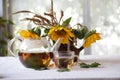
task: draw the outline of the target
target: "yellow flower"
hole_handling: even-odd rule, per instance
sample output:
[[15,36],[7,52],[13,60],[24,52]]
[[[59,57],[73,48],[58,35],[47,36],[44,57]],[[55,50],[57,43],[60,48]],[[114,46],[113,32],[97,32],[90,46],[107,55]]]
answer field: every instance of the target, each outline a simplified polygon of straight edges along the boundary
[[36,39],[40,39],[40,37],[34,33],[31,32],[27,30],[24,30],[20,31],[20,36],[24,37],[22,38],[27,38]]
[[56,27],[52,27],[49,32],[48,35],[50,35],[50,38],[55,41],[59,40],[57,39],[59,38],[63,38],[63,39],[61,43],[64,44],[68,43],[69,41],[69,39],[70,41],[73,36],[74,38],[74,35],[71,31],[71,30],[65,27],[61,27],[55,26]]
[[101,39],[100,34],[101,33],[95,33],[89,36],[89,37],[85,39],[85,43],[83,45],[84,49],[85,48],[89,47],[92,43],[97,42],[95,41]]

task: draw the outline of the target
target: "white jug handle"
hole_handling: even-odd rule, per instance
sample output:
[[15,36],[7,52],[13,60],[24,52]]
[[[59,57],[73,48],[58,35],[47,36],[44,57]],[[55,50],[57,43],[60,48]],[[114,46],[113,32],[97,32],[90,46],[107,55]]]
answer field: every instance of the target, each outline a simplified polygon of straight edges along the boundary
[[13,43],[17,40],[21,40],[22,42],[22,39],[18,36],[15,37],[8,42],[8,51],[10,51],[11,55],[15,57],[16,57],[16,56],[13,51],[12,49]]

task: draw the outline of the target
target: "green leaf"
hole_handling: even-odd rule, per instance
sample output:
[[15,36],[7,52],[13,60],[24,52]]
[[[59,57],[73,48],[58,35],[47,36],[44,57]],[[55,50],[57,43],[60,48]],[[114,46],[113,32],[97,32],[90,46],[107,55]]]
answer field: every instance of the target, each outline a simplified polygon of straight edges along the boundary
[[35,30],[35,32],[39,37],[41,34],[41,29],[37,27]]
[[56,71],[60,72],[69,72],[71,70],[66,68],[64,69],[60,69]]
[[62,23],[62,26],[66,27],[67,26],[68,26],[71,20],[71,17],[67,19]]
[[10,20],[8,20],[8,23],[11,25],[15,24]]
[[31,56],[27,58],[26,59],[24,62],[26,66],[26,67],[31,68],[37,70],[46,70],[47,69],[44,65],[42,61],[42,59],[36,58],[34,57],[36,56],[32,56],[31,58]]
[[85,39],[89,37],[91,35],[97,32],[95,31],[97,30],[93,30],[88,32],[85,34]]
[[100,65],[102,64],[95,62],[94,63],[88,64],[84,63],[80,63],[80,67],[83,68],[94,68],[99,66]]
[[48,33],[50,29],[46,28],[44,30],[44,34],[41,36],[44,37],[48,36]]
[[88,28],[86,26],[82,26],[81,31],[84,35],[88,32]]
[[7,22],[7,20],[1,17],[0,18],[0,22],[5,23]]
[[36,27],[29,30],[29,31],[38,35],[39,37],[41,34],[41,29],[38,27]]
[[42,37],[44,37],[49,36],[47,34],[43,34]]
[[90,67],[98,67],[100,64],[96,62],[95,62],[91,64]]
[[80,39],[84,38],[86,33],[88,32],[88,28],[85,26],[84,26],[79,29],[73,29],[73,31],[76,37]]
[[7,45],[7,41],[5,40],[0,40],[0,45]]
[[48,33],[50,29],[45,28],[44,32],[47,33]]
[[80,63],[80,67],[83,68],[89,68],[89,65],[85,63]]
[[5,18],[0,17],[0,26],[5,27],[6,26],[7,20],[3,19]]
[[4,31],[3,34],[6,38],[9,34],[7,33],[9,32]]
[[28,30],[33,33],[34,33],[34,29],[36,28],[33,28]]
[[2,47],[2,49],[0,46],[0,56],[7,56],[8,52],[8,50],[7,49]]
[[0,25],[4,26],[2,27],[6,26],[7,23],[11,25],[15,24],[10,20],[5,19],[1,17],[0,18]]

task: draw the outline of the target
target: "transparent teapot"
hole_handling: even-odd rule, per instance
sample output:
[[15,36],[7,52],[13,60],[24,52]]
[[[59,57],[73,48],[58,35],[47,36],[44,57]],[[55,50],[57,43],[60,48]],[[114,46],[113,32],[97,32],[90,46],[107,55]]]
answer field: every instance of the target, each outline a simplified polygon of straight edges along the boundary
[[52,46],[51,46],[49,41],[44,37],[38,40],[34,39],[23,39],[20,37],[16,37],[11,40],[10,41],[8,47],[9,50],[12,55],[15,56],[15,54],[12,49],[13,49],[12,46],[13,46],[15,41],[20,40],[21,44],[20,42],[18,53],[18,56],[21,62],[24,66],[28,68],[39,69],[45,69],[49,66],[51,59],[53,56],[53,51],[57,49],[57,48],[60,44],[62,39],[61,38],[57,40],[55,44]]

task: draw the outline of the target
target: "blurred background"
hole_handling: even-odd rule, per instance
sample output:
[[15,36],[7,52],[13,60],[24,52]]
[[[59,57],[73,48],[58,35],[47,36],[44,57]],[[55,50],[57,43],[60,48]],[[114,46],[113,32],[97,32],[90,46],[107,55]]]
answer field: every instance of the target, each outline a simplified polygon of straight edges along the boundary
[[[54,9],[55,11],[58,15],[59,17],[60,11],[61,10],[63,10],[65,15],[64,18],[68,18],[68,17],[72,16],[72,20],[70,24],[73,25],[79,22],[80,23],[87,26],[90,29],[96,29],[98,33],[99,31],[101,34],[102,39],[97,42],[94,44],[92,44],[90,48],[85,49],[84,53],[82,54],[88,55],[92,55],[90,54],[97,55],[107,55],[116,54],[120,54],[120,0],[53,0],[54,2]],[[50,10],[50,0],[0,0],[0,17],[6,19],[5,27],[2,27],[2,25],[0,25],[0,55],[8,54],[6,53],[8,52],[3,49],[7,49],[7,43],[10,39],[18,34],[18,31],[24,28],[28,28],[27,27],[28,22],[24,21],[19,21],[25,17],[28,17],[32,15],[28,14],[21,14],[13,15],[12,13],[22,10],[28,10],[37,13],[41,14],[41,15],[45,13],[43,12],[49,12]],[[10,20],[15,24],[13,24],[6,20]],[[3,35],[7,33],[7,37],[4,36],[6,35]],[[1,44],[4,42],[6,44]],[[1,46],[4,45],[6,46]],[[4,40],[5,38],[5,42]]]

